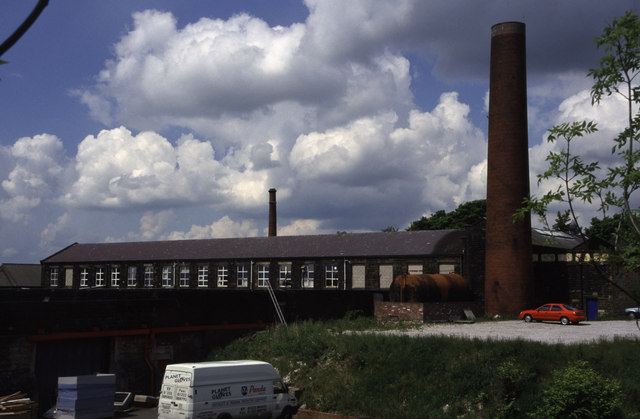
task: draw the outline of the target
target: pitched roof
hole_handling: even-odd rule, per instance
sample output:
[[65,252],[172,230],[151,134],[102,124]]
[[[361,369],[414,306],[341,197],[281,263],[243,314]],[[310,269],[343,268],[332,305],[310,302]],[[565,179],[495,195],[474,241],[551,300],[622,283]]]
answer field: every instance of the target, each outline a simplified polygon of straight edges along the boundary
[[577,248],[582,245],[584,241],[579,236],[559,231],[551,231],[533,228],[532,229],[532,245],[541,247],[552,248],[567,250],[572,250]]
[[0,287],[37,287],[41,286],[41,276],[40,278],[41,268],[39,264],[5,264],[7,263],[0,265]]
[[459,230],[432,230],[427,231],[361,233],[322,235],[290,236],[162,241],[112,243],[82,244],[76,243],[44,259],[42,263],[114,262],[172,260],[204,260],[293,258],[365,257],[439,255],[460,254],[464,246],[463,238],[465,233]]

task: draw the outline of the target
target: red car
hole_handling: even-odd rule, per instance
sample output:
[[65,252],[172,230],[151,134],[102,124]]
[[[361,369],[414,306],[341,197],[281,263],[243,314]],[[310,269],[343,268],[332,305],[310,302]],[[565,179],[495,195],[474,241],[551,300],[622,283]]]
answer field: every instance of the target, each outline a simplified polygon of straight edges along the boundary
[[522,319],[527,322],[536,321],[560,321],[561,324],[566,325],[570,323],[576,324],[587,319],[584,311],[568,305],[560,303],[550,303],[533,310],[526,310],[521,312],[519,316]]

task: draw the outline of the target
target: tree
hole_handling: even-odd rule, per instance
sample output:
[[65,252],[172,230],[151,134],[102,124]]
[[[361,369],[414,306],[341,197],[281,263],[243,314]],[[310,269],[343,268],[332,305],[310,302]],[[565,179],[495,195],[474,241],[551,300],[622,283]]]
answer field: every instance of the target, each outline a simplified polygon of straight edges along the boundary
[[462,229],[467,228],[485,219],[486,217],[486,200],[476,200],[461,204],[460,206],[453,211],[448,213],[443,210],[438,210],[428,218],[424,216],[417,220],[412,222],[406,231],[427,230]]
[[[547,157],[548,169],[538,176],[538,185],[544,180],[559,180],[560,186],[539,198],[534,196],[525,199],[523,208],[517,212],[516,217],[521,217],[531,211],[540,217],[541,221],[548,227],[547,211],[550,204],[556,202],[563,203],[568,208],[557,224],[567,225],[568,221],[565,216],[569,216],[579,235],[586,239],[585,231],[576,213],[575,205],[577,201],[597,206],[603,221],[592,223],[591,233],[603,234],[612,244],[607,250],[610,265],[633,269],[640,267],[640,224],[637,219],[637,209],[632,209],[630,202],[633,195],[640,187],[640,151],[637,146],[640,130],[640,112],[634,111],[640,103],[640,86],[637,79],[640,74],[640,20],[637,14],[629,10],[624,16],[613,20],[594,41],[598,48],[603,48],[606,54],[599,62],[599,67],[589,70],[587,74],[594,82],[591,91],[592,106],[598,106],[603,98],[614,94],[623,97],[627,106],[626,126],[612,141],[612,153],[615,163],[603,171],[598,161],[587,162],[575,152],[575,144],[585,137],[597,131],[597,124],[592,121],[580,121],[559,124],[549,130],[548,142],[562,142],[561,152],[551,152]],[[610,212],[614,214],[615,226],[611,232]],[[605,227],[605,219],[608,233],[598,227]]]
[[[0,46],[0,56],[4,55],[26,32],[36,20],[42,12],[49,2],[48,0],[38,0],[37,4],[32,11],[23,22]],[[0,63],[7,63],[5,62],[0,60]]]

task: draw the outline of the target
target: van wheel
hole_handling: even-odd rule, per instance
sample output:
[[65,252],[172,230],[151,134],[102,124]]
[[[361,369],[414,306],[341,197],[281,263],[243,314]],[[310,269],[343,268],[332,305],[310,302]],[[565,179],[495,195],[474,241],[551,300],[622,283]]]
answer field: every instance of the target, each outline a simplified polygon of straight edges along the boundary
[[232,417],[231,415],[227,413],[223,413],[223,414],[218,415],[216,419],[232,419]]
[[279,419],[292,419],[293,417],[293,416],[290,410],[285,408],[279,417]]

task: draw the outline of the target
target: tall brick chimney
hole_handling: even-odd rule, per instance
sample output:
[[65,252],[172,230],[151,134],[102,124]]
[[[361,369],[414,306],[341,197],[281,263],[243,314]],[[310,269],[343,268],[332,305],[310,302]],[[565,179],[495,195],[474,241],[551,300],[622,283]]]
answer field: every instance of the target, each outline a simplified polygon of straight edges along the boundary
[[507,22],[494,25],[491,30],[490,92],[489,107],[487,189],[486,255],[485,282],[485,307],[487,314],[515,315],[533,303],[533,283],[531,229],[530,216],[514,222],[513,216],[516,210],[521,207],[523,198],[529,195],[527,103],[525,25],[518,22]]
[[269,211],[268,234],[269,237],[273,236],[277,236],[277,223],[276,200],[276,189],[272,187],[269,191]]

